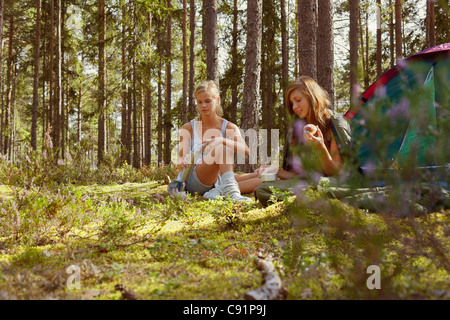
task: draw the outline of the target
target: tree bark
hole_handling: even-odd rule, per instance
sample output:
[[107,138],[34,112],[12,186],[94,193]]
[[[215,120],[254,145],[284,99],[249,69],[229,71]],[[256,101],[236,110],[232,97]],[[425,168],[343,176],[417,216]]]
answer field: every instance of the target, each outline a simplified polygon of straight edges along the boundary
[[[137,57],[136,50],[133,48],[132,60],[132,116],[133,122],[132,126],[133,136],[133,168],[140,168],[140,155],[138,127],[139,112],[138,108],[137,97],[138,93],[138,89],[137,85],[139,81],[137,79],[138,75],[137,68]],[[132,25],[134,26],[133,33],[133,47],[134,48],[138,41],[137,36],[137,32],[136,28],[137,22],[137,10],[136,1],[133,1],[133,20]]]
[[[246,52],[245,72],[244,83],[244,96],[242,105],[241,120],[241,127],[245,130],[251,129],[258,130],[258,115],[260,96],[259,90],[260,86],[261,56],[262,22],[262,0],[249,0],[247,3],[247,29]],[[250,170],[251,166],[247,164],[244,167],[246,172]]]
[[[147,77],[145,86],[146,88],[145,98],[144,125],[144,140],[145,160],[144,162],[148,167],[151,163],[151,150],[152,130],[151,121],[152,117],[151,110],[152,101],[151,82],[151,77],[150,72],[151,71],[147,70]],[[148,36],[149,48],[151,47],[152,25],[152,16],[150,11],[147,12]],[[149,57],[149,63],[151,58],[151,49],[148,53]]]
[[190,31],[190,50],[189,83],[189,91],[188,98],[189,110],[189,114],[188,118],[191,119],[194,117],[196,112],[195,107],[195,103],[193,95],[194,95],[195,77],[195,12],[196,14],[195,0],[190,0]]
[[163,132],[163,115],[162,111],[163,107],[162,94],[162,70],[163,66],[162,61],[162,51],[164,48],[163,40],[164,36],[161,30],[163,25],[162,19],[158,19],[158,41],[157,46],[159,54],[158,75],[157,93],[158,95],[158,123],[157,130],[158,136],[157,138],[158,142],[157,146],[158,150],[158,166],[163,165],[163,136],[162,138]]
[[299,68],[300,75],[307,75],[317,80],[317,61],[316,55],[317,49],[316,45],[317,41],[317,13],[316,0],[298,0],[299,16],[299,38],[298,49],[300,61]]
[[[139,168],[139,154],[140,152],[139,147],[138,126],[138,122],[139,114],[138,116],[137,95],[137,81],[136,54],[137,53],[133,52],[132,65],[132,117],[133,121],[132,125],[133,137],[133,168]],[[136,30],[134,30],[134,35],[136,35]],[[136,15],[134,15],[134,19],[136,20]],[[138,38],[135,38],[135,44]],[[134,8],[134,9],[136,13],[136,8]]]
[[104,0],[99,0],[98,5],[99,26],[98,41],[99,66],[98,103],[98,110],[99,114],[98,121],[98,166],[100,166],[104,160],[105,142],[105,36],[106,32],[105,9],[105,5]]
[[333,106],[334,98],[334,45],[333,22],[333,0],[318,0],[318,25],[320,26],[317,30],[317,79],[319,84],[328,92]]
[[427,48],[432,47],[436,45],[435,32],[435,7],[434,0],[426,0],[427,2],[426,11],[426,46]]
[[206,33],[206,54],[207,80],[213,80],[217,85],[219,84],[218,63],[218,42],[217,19],[217,0],[209,0],[205,2]]
[[389,32],[390,32],[389,36],[390,42],[389,40],[390,46],[390,64],[392,68],[395,64],[395,53],[394,55],[395,49],[395,45],[394,28],[395,30],[394,21],[394,9],[392,4],[392,0],[389,0]]
[[[281,0],[280,4],[281,14],[281,39],[282,49],[281,47],[282,55],[282,75],[281,84],[282,92],[284,92],[289,82],[289,46],[288,27],[286,11],[286,0]],[[288,130],[285,129],[289,127],[289,120],[288,122],[286,103],[285,95],[283,93],[283,102],[280,108],[280,113],[282,116],[282,121],[280,121],[280,125],[281,129],[280,136],[284,138],[285,144],[287,140],[287,134]]]
[[[238,67],[238,47],[237,49],[238,43],[238,5],[237,0],[233,0],[233,22],[232,37],[232,41],[231,54],[233,75],[236,74]],[[231,122],[236,123],[237,119],[238,90],[237,85],[233,85],[231,89],[231,97],[230,114],[230,118]]]
[[[46,148],[45,144],[45,140],[47,132],[49,126],[48,119],[48,106],[46,102],[47,95],[46,84],[46,77],[44,76],[42,82],[42,110],[41,114],[42,124],[42,141],[43,141],[41,149],[42,153]],[[47,37],[44,36],[42,40],[43,44],[42,45],[43,50],[42,59],[43,69],[43,75],[47,69],[46,59],[48,56],[46,41]],[[44,17],[44,21],[43,34],[47,35],[48,27],[48,22],[47,24],[49,14],[44,2],[42,4],[43,8],[41,9],[41,13]]]
[[381,27],[381,0],[377,0],[376,12],[377,26],[376,36],[377,38],[376,44],[377,50],[376,56],[377,66],[376,71],[377,69],[377,78],[381,77],[382,71],[382,48]]
[[402,41],[402,0],[395,0],[395,40],[396,58],[397,62],[401,59],[403,58]]
[[61,141],[61,92],[62,88],[61,81],[61,63],[62,59],[61,48],[61,0],[56,0],[56,39],[57,43],[56,56],[56,91],[54,111],[54,138],[53,145],[57,152],[60,153]]
[[[172,84],[171,55],[171,47],[172,23],[171,14],[169,11],[167,18],[166,28],[167,32],[166,45],[166,87],[165,94],[166,92],[165,110],[165,114],[164,116],[165,120],[164,127],[165,131],[164,152],[164,162],[167,166],[171,160],[171,133],[172,129],[171,118],[171,104]],[[167,8],[172,9],[171,0],[167,0]]]
[[41,0],[36,0],[36,31],[35,38],[34,61],[34,66],[33,89],[33,96],[32,113],[31,136],[31,146],[34,151],[38,150],[37,149],[36,141],[37,135],[37,121],[38,105],[39,95],[38,91],[39,79],[39,61],[40,51],[39,53],[40,46],[41,12]]
[[122,31],[121,48],[122,68],[121,91],[121,104],[122,102],[121,111],[121,158],[122,162],[127,161],[130,150],[128,149],[127,140],[128,142],[127,131],[127,74],[126,51],[126,14],[127,12],[125,4],[125,0],[121,1],[122,11]]
[[[0,0],[0,75],[3,75],[3,68],[2,70],[3,62],[3,38],[4,16],[4,0]],[[3,76],[0,76],[0,80],[1,102],[1,109],[0,130],[0,152],[4,151],[3,150],[3,146],[4,124],[4,115],[3,94]]]
[[50,127],[51,137],[54,141],[54,126],[53,107],[54,103],[53,99],[54,91],[54,37],[54,4],[55,0],[49,0],[51,4],[50,13],[50,48],[49,71],[49,99],[48,118],[48,122]]
[[359,0],[350,0],[350,29],[349,33],[350,51],[350,93],[351,103],[354,103],[356,98],[359,93],[355,89],[357,86],[359,81],[358,78],[358,31]]
[[3,146],[4,148],[4,154],[6,155],[9,153],[11,141],[11,133],[12,131],[10,127],[11,102],[12,94],[12,84],[13,62],[13,50],[14,42],[13,44],[14,24],[14,15],[10,15],[9,20],[9,40],[8,55],[7,68],[6,91],[6,98],[4,126],[5,133]]
[[187,62],[187,0],[183,0],[183,7],[182,30],[183,53],[183,63],[182,98],[182,122],[185,123],[188,121],[187,92],[188,71]]
[[162,129],[163,121],[162,116],[163,118],[162,111],[162,64],[161,57],[159,58],[158,75],[158,138],[157,136],[158,142],[158,166],[162,164],[163,160],[163,156],[162,137]]
[[364,46],[363,27],[361,12],[361,10],[359,10],[359,27],[360,47],[360,51],[362,63],[362,75],[365,83],[366,66],[366,63]]

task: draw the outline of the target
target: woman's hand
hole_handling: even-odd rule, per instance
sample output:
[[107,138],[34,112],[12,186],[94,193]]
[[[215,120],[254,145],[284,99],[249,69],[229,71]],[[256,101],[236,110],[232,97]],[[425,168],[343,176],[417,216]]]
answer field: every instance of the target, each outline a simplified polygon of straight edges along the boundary
[[224,143],[224,138],[222,137],[216,137],[218,138],[214,138],[203,140],[202,151],[203,149],[203,154],[207,154],[209,153],[217,147],[217,146],[225,144]]
[[278,173],[279,168],[271,165],[262,165],[253,172],[258,176],[259,176],[266,173]]
[[183,168],[184,168],[188,167],[191,163],[191,158],[192,158],[190,153],[184,156],[182,160],[182,164]]
[[312,132],[308,130],[304,130],[304,141],[310,144],[317,149],[323,149],[325,147],[324,138],[322,133],[318,126],[316,126],[316,130],[315,134],[311,133]]

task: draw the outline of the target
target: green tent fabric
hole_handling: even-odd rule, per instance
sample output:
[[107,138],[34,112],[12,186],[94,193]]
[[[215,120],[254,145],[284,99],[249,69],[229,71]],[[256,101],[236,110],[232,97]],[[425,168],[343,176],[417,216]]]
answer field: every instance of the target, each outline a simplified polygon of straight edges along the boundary
[[[442,152],[439,158],[435,158],[428,156],[436,143],[442,145],[444,141],[434,141],[433,134],[437,130],[446,130],[450,121],[450,43],[445,43],[425,50],[402,60],[396,65],[387,71],[361,94],[359,101],[348,110],[344,117],[350,121],[354,141],[360,142],[355,151],[355,155],[363,169],[367,166],[379,167],[382,163],[391,162],[392,167],[401,166],[408,162],[407,159],[415,156],[416,166],[444,166],[450,162],[450,152]],[[446,139],[448,135],[444,134],[442,138]]]
[[403,167],[412,159],[416,160],[415,165],[424,166],[435,164],[432,153],[436,140],[430,131],[437,130],[435,103],[434,69],[435,68],[431,67],[424,84],[425,93],[422,99],[421,110],[420,114],[421,118],[419,121],[427,125],[421,128],[417,115],[410,120],[408,127],[406,131],[401,145],[396,158],[393,164],[393,167]]

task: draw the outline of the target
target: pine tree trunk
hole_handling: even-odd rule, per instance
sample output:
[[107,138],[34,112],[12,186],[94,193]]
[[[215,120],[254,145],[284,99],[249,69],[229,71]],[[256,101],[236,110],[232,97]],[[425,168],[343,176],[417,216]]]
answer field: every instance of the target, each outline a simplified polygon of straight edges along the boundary
[[207,80],[212,80],[219,84],[218,63],[218,41],[217,18],[217,0],[209,0],[205,3],[206,5],[205,9],[206,27],[206,54]]
[[376,44],[377,50],[376,58],[377,64],[377,78],[381,77],[382,71],[382,48],[381,27],[381,0],[377,0],[376,15],[377,30],[376,34],[377,40]]
[[358,30],[359,4],[359,0],[350,0],[350,28],[349,32],[350,50],[350,93],[351,103],[354,103],[356,98],[359,93],[354,90],[355,86],[357,86],[359,81],[358,78]]
[[189,114],[188,118],[191,119],[195,116],[196,111],[195,108],[194,94],[195,78],[194,80],[195,74],[195,15],[196,11],[195,4],[195,0],[190,0],[190,8],[189,6],[190,12],[190,50],[189,83],[189,91],[188,98],[189,110]]
[[183,67],[182,100],[182,122],[185,123],[188,121],[187,92],[188,71],[187,62],[187,0],[183,0],[183,8],[182,31],[183,53]]
[[[135,52],[132,61],[132,80],[133,78],[132,85],[132,116],[133,122],[132,126],[133,134],[133,168],[139,168],[139,150],[138,127],[138,122],[139,114],[138,116],[137,95],[137,80],[136,59]],[[137,41],[136,37],[134,40]],[[136,31],[134,33],[136,36]],[[136,20],[136,15],[135,18]]]
[[[274,60],[272,53],[275,40],[273,17],[274,17],[275,13],[271,11],[274,6],[273,1],[269,1],[264,5],[263,3],[263,32],[262,34],[263,38],[261,60],[262,58],[261,89],[263,99],[262,110],[262,128],[269,130],[273,128],[274,121],[274,100],[273,96],[274,86],[274,79],[273,79],[275,71]],[[270,150],[271,146],[271,140],[267,139],[267,148],[266,152]]]
[[[172,55],[171,50],[172,24],[171,13],[169,12],[167,19],[166,28],[167,32],[166,41],[166,59],[167,57],[166,66],[166,90],[165,112],[164,116],[165,120],[164,127],[165,131],[164,152],[164,163],[167,165],[171,162],[171,133],[172,129],[171,118],[171,105],[172,83],[172,76],[171,63]],[[167,0],[167,8],[172,9],[171,0]]]
[[7,69],[6,92],[6,104],[4,112],[5,112],[4,127],[4,141],[3,145],[4,149],[4,154],[6,155],[9,153],[11,141],[11,133],[12,131],[10,125],[11,104],[12,90],[11,86],[12,86],[13,61],[13,52],[12,52],[14,44],[13,42],[14,26],[14,16],[10,14],[9,21],[9,41],[8,54]]
[[48,122],[50,127],[51,135],[52,140],[54,140],[54,119],[53,115],[54,101],[53,97],[54,95],[54,41],[54,4],[55,0],[49,0],[51,4],[50,13],[50,48],[49,71],[49,99],[48,118]]
[[[129,84],[127,90],[127,132],[126,136],[127,136],[126,146],[127,152],[127,157],[126,162],[127,160],[128,165],[132,165],[132,152],[133,148],[132,142],[133,138],[132,133],[132,127],[133,105],[133,95],[132,80],[133,82],[132,76],[131,67],[128,71],[127,81]],[[134,57],[134,51],[131,47],[128,53],[128,57]]]
[[10,128],[9,132],[10,134],[9,151],[8,149],[9,158],[12,162],[16,161],[15,143],[16,137],[16,126],[15,128],[16,123],[15,119],[16,119],[16,99],[17,77],[17,69],[18,61],[17,56],[14,56],[12,64],[12,79],[11,98],[10,102],[11,108],[10,112],[11,116],[10,121]]
[[[3,62],[3,37],[4,15],[4,0],[0,0],[0,75],[3,75],[3,68],[2,70]],[[3,76],[0,76],[0,80],[1,102],[1,110],[0,131],[0,153],[2,152],[3,148],[4,123],[4,118],[3,91]]]
[[[245,72],[244,83],[244,90],[241,117],[241,126],[244,131],[250,129],[257,130],[258,128],[258,113],[260,97],[259,89],[260,85],[261,55],[262,23],[262,0],[249,0],[247,3],[247,29],[246,52]],[[246,172],[250,171],[251,165],[248,164],[243,167]],[[253,160],[250,156],[250,161],[253,162]]]
[[318,0],[318,25],[320,26],[317,30],[317,78],[318,82],[329,94],[333,106],[334,99],[334,46],[333,23],[333,5],[332,0]]
[[56,39],[57,43],[56,60],[56,91],[54,111],[54,138],[53,145],[57,152],[60,152],[61,143],[60,138],[61,140],[61,92],[62,88],[61,81],[61,63],[62,59],[61,50],[61,0],[56,0],[56,18],[57,16],[56,25]]
[[[289,82],[289,66],[288,33],[287,27],[286,6],[286,0],[281,0],[281,24],[282,54],[282,71],[281,88],[284,93]],[[284,130],[289,126],[288,122],[286,106],[286,101],[285,96],[283,93],[283,103],[280,107],[280,113],[282,116],[282,120],[279,125],[281,129],[280,136],[286,140],[286,135],[288,130]]]
[[317,80],[317,64],[316,55],[317,49],[316,45],[317,41],[317,13],[316,0],[298,0],[299,16],[299,25],[300,23],[298,50],[300,59],[299,68],[300,75],[307,75]]
[[364,72],[364,81],[365,87],[366,89],[369,85],[369,66],[368,68],[369,62],[369,40],[368,23],[369,25],[368,16],[368,3],[366,0],[365,17],[365,41],[366,39],[365,51],[366,59],[365,57],[366,64]]
[[432,47],[436,45],[435,34],[435,7],[434,0],[426,0],[427,2],[426,9],[426,46],[427,48]]
[[39,95],[38,91],[39,79],[39,61],[40,51],[39,53],[40,46],[41,12],[41,0],[37,0],[36,3],[37,8],[36,9],[37,13],[36,20],[35,48],[34,51],[34,66],[33,89],[33,96],[32,113],[31,136],[31,148],[36,151],[37,149],[36,141],[37,135],[37,121],[38,105]]
[[163,38],[164,40],[164,35],[162,31],[163,21],[160,19],[158,19],[158,40],[157,49],[159,53],[158,78],[158,120],[158,124],[157,128],[158,136],[157,138],[158,142],[157,146],[158,150],[158,166],[162,165],[163,163],[163,115],[162,111],[163,107],[162,90],[162,70],[163,66],[162,59],[162,52],[164,49],[164,45]]
[[158,150],[158,166],[162,165],[163,159],[162,135],[163,120],[162,117],[163,117],[162,110],[162,62],[161,55],[159,59],[158,74],[158,138],[158,146],[157,144]]
[[77,115],[77,139],[78,145],[81,141],[81,116],[82,98],[82,83],[80,83],[79,92],[78,102]]
[[67,132],[65,124],[69,122],[66,122],[66,105],[65,100],[67,95],[66,94],[67,90],[63,90],[66,82],[66,89],[68,89],[68,82],[63,80],[66,78],[63,73],[64,67],[64,57],[65,55],[64,48],[62,45],[64,42],[63,33],[65,22],[64,18],[66,15],[66,2],[62,2],[60,8],[60,41],[61,45],[60,54],[60,82],[61,86],[60,93],[60,103],[61,109],[60,117],[61,151],[61,158],[65,160],[66,136]]
[[[152,138],[151,115],[152,96],[151,89],[151,76],[149,71],[147,69],[147,78],[145,84],[146,91],[145,95],[144,118],[144,148],[145,152],[144,161],[145,165],[149,166],[151,163],[151,142]],[[148,44],[149,48],[151,47],[152,25],[152,16],[150,10],[147,14],[148,34]],[[151,49],[148,53],[149,55],[149,63],[151,58]]]
[[[365,51],[364,46],[363,27],[362,21],[361,10],[359,10],[359,25],[360,47],[360,51],[362,63],[362,75],[365,83],[366,66]],[[365,87],[366,88],[367,88],[366,84]]]
[[[48,121],[48,112],[47,96],[46,81],[45,76],[42,81],[42,110],[41,114],[42,122],[42,141],[43,141],[41,149],[42,153],[45,149],[45,136],[46,136],[49,124]],[[44,20],[43,35],[47,35],[48,29],[48,19],[49,13],[45,5],[45,1],[42,4],[41,14],[44,16]],[[47,47],[46,42],[47,37],[45,36],[43,38],[43,42],[42,46],[43,50],[42,58],[43,66],[43,74],[47,69],[47,65],[46,63],[48,55]]]
[[300,73],[299,70],[300,60],[298,46],[299,46],[300,28],[299,10],[298,1],[296,1],[297,10],[296,11],[296,20],[294,21],[297,21],[295,34],[294,41],[294,76],[295,78],[299,77]]
[[429,21],[430,27],[430,47],[432,47],[436,45],[435,26],[435,1],[431,0],[429,0],[430,4],[430,17]]
[[128,159],[128,155],[130,151],[127,147],[127,143],[128,139],[127,134],[127,87],[127,74],[126,51],[126,15],[127,11],[126,9],[125,0],[121,1],[122,13],[122,22],[121,54],[122,63],[121,92],[121,149],[121,161],[123,162]]
[[392,0],[389,0],[389,29],[390,33],[389,37],[390,41],[389,40],[390,46],[390,63],[391,67],[393,67],[395,63],[395,58],[394,51],[395,53],[394,36],[394,9],[392,4]]
[[402,41],[402,0],[395,0],[395,39],[396,59],[397,61],[403,58]]
[[[137,85],[139,81],[137,79],[137,55],[135,49],[133,49],[132,62],[132,117],[133,125],[132,123],[133,139],[133,168],[140,168],[140,161],[139,156],[140,154],[138,128],[138,124],[139,114],[137,100],[138,90]],[[136,27],[137,21],[137,10],[136,1],[133,1],[133,20],[132,25]],[[133,30],[133,48],[138,41],[137,36],[137,31],[135,27]]]
[[99,82],[98,86],[99,90],[98,95],[98,110],[99,114],[98,123],[98,166],[100,166],[104,159],[105,143],[105,39],[106,29],[104,0],[99,0],[98,4],[99,28],[98,40],[99,66]]
[[[232,39],[231,56],[232,62],[232,66],[233,74],[237,73],[238,65],[238,50],[237,45],[238,47],[238,5],[237,0],[233,0],[233,20]],[[231,92],[230,118],[230,122],[236,123],[237,119],[237,115],[238,93],[238,89],[237,85],[232,85]]]

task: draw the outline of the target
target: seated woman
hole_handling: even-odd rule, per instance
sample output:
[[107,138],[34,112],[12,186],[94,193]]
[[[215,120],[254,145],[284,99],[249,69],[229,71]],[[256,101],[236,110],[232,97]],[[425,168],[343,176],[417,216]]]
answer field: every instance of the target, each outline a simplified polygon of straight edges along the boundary
[[214,199],[220,196],[229,196],[232,200],[241,201],[251,201],[251,199],[241,195],[233,170],[234,152],[248,155],[249,149],[241,135],[237,126],[221,117],[223,113],[220,103],[219,89],[214,81],[205,81],[197,86],[194,94],[197,104],[199,114],[197,118],[183,125],[180,131],[180,148],[177,169],[181,171],[191,164],[191,154],[197,154],[201,155],[196,159],[192,173],[186,182],[185,190],[191,193],[196,193],[210,199]]
[[[341,153],[349,144],[351,139],[350,132],[350,127],[347,121],[343,117],[336,114],[330,109],[331,105],[327,92],[314,80],[310,77],[306,76],[302,76],[288,85],[286,92],[286,106],[290,114],[304,120],[303,137],[304,142],[313,147],[319,161],[321,170],[324,175],[329,176],[338,175],[343,164],[343,159]],[[265,206],[271,195],[270,186],[273,186],[278,189],[291,189],[298,180],[299,172],[271,167],[260,167],[253,173],[240,175],[236,177],[242,193],[247,193],[255,190],[255,194],[258,200]],[[290,180],[285,182],[269,183],[262,183],[259,175],[265,171],[276,173],[278,178],[282,180]],[[293,137],[290,145],[294,145],[298,143],[297,138],[300,138],[297,133],[297,137]]]

